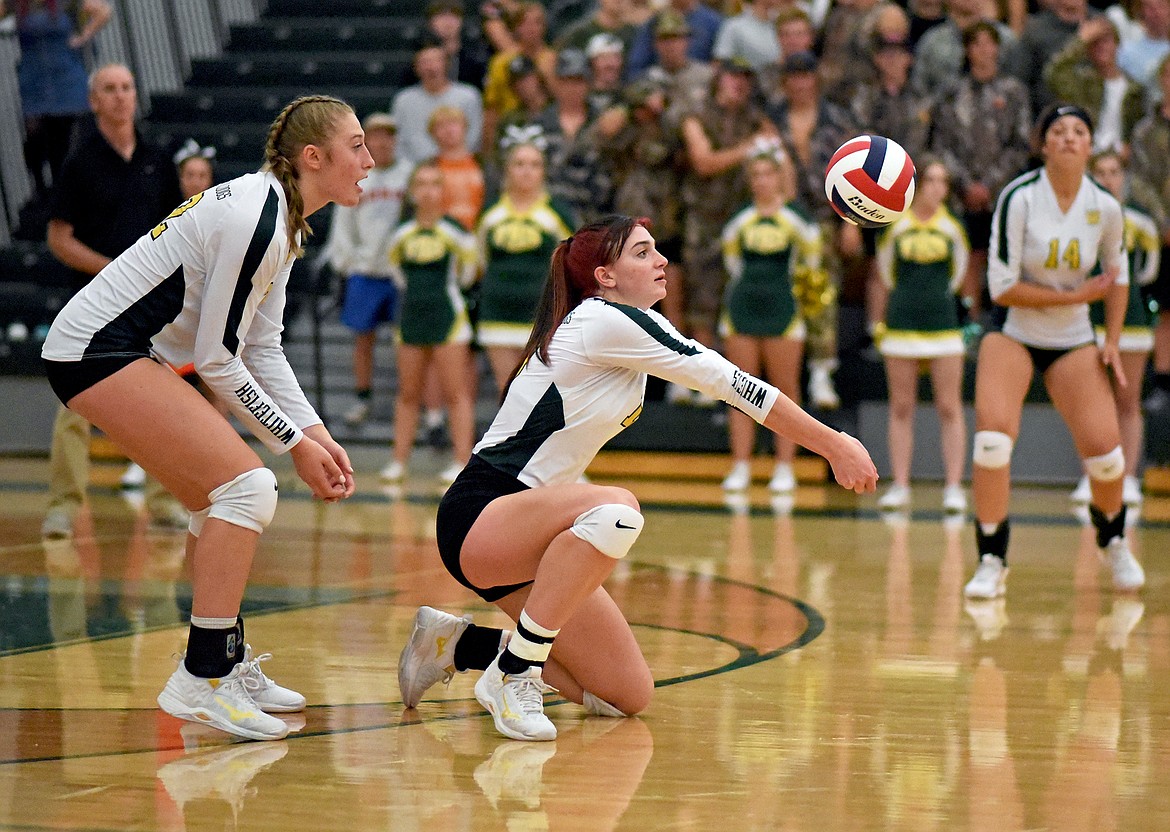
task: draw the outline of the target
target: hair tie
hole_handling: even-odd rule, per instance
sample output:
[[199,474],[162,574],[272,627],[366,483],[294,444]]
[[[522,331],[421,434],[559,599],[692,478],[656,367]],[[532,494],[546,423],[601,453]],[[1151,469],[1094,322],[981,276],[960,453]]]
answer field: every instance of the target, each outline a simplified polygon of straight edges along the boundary
[[188,138],[186,142],[173,156],[173,161],[176,166],[180,166],[190,159],[197,157],[210,161],[215,158],[217,151],[214,146],[201,147],[194,138]]

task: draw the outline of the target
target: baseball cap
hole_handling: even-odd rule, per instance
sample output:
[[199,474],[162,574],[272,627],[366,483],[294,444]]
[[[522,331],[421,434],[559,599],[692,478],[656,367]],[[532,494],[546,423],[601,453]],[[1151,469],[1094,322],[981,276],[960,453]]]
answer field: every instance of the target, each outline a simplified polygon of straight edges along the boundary
[[363,121],[362,126],[364,131],[368,132],[378,129],[384,129],[397,133],[397,125],[395,119],[387,113],[381,112],[370,113]]
[[680,37],[690,36],[691,32],[688,22],[682,14],[672,10],[668,10],[660,13],[654,30],[655,36],[659,38]]
[[720,63],[720,66],[723,70],[743,75],[755,76],[755,69],[750,62],[740,56],[735,56],[723,59]]
[[581,78],[587,78],[591,74],[587,56],[582,50],[569,48],[559,52],[556,59],[555,72],[557,77],[562,78],[574,77]]

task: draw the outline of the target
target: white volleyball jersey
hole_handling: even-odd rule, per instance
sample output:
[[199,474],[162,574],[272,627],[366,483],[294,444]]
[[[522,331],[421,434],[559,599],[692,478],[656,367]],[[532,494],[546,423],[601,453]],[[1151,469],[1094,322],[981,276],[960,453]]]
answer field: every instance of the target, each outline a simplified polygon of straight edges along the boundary
[[[1000,196],[993,219],[989,251],[988,284],[993,300],[1020,281],[1063,291],[1072,291],[1097,272],[1118,268],[1117,284],[1129,284],[1128,265],[1124,247],[1124,223],[1121,204],[1107,191],[1085,175],[1076,198],[1067,212],[1062,212],[1044,168],[1020,176],[1006,186]],[[1029,346],[1054,349],[1071,348],[1094,340],[1087,303],[1034,308],[1010,306],[1002,332]]]
[[43,358],[56,361],[78,361],[97,356],[155,354],[176,368],[191,364],[208,386],[269,449],[280,454],[300,441],[302,429],[321,422],[300,387],[284,355],[280,339],[289,273],[293,265],[287,231],[287,207],[284,189],[272,173],[253,173],[234,179],[184,201],[167,218],[107,266],[68,303],[56,317],[42,350]]
[[497,468],[534,487],[576,481],[604,444],[641,416],[647,373],[692,388],[728,403],[762,423],[779,395],[778,389],[743,372],[719,354],[681,335],[661,314],[590,297],[565,317],[550,342],[548,365],[534,356],[514,379],[497,416],[473,452]]

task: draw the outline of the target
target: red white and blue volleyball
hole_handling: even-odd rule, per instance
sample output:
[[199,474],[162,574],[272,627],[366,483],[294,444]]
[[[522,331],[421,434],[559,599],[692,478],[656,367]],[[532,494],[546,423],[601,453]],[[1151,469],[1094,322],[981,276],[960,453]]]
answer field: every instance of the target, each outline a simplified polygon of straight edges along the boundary
[[913,162],[905,150],[895,141],[882,136],[862,135],[845,142],[832,156],[825,174],[825,189],[827,198],[837,214],[850,223],[865,228],[883,227],[897,220],[910,207],[915,191],[915,170]]

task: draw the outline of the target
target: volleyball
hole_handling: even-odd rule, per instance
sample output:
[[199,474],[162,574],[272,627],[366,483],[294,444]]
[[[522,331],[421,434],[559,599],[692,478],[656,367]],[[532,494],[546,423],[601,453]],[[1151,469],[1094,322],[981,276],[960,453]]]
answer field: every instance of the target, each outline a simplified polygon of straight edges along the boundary
[[915,190],[915,170],[913,162],[904,149],[893,140],[880,136],[862,135],[845,142],[832,156],[825,173],[825,190],[827,198],[837,214],[850,223],[865,228],[883,227],[898,219],[911,204]]

